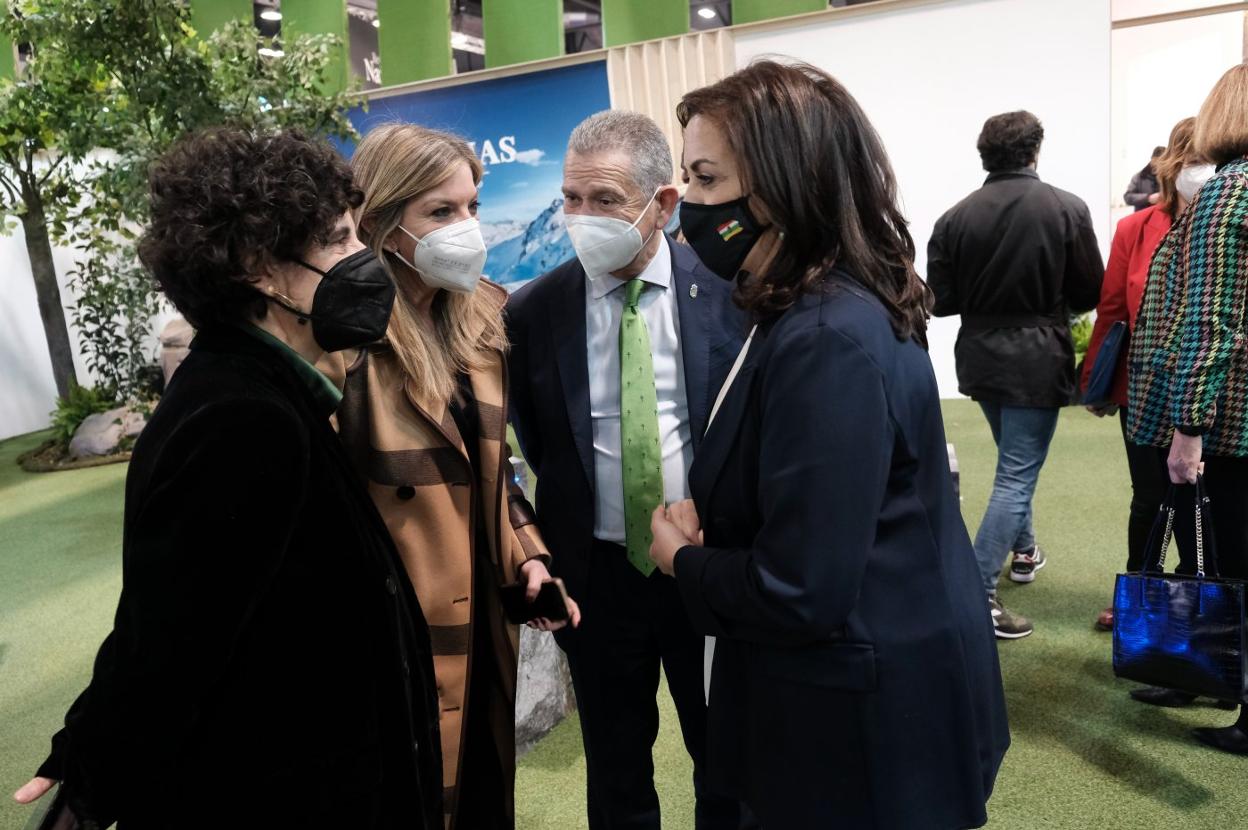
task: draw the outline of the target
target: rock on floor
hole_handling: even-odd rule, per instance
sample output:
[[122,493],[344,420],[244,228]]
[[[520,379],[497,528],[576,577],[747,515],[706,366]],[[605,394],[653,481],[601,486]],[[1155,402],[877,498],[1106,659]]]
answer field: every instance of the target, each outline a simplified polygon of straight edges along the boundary
[[69,445],[68,454],[69,460],[79,460],[89,458],[108,456],[118,452],[119,446],[124,438],[136,438],[142,431],[146,423],[146,417],[141,413],[122,406],[108,411],[91,415],[84,419],[74,434]]
[[83,458],[109,455],[116,450],[125,432],[123,420],[128,411],[123,407],[91,415],[85,418],[74,434],[69,446],[69,457],[74,460]]
[[553,635],[524,626],[521,630],[521,635],[516,704],[516,738],[517,756],[522,755],[574,710],[575,704],[570,675],[563,652],[556,644]]

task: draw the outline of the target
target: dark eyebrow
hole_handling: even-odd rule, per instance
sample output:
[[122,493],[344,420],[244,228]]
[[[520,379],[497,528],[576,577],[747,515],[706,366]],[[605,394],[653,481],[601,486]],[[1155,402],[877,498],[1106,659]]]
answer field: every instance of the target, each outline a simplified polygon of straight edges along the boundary
[[339,225],[331,232],[327,242],[328,245],[333,245],[340,244],[345,241],[350,235],[350,229],[345,225]]
[[700,158],[688,164],[688,168],[693,170],[696,172],[698,167],[703,165],[712,166],[717,166],[717,163],[711,160],[704,158]]

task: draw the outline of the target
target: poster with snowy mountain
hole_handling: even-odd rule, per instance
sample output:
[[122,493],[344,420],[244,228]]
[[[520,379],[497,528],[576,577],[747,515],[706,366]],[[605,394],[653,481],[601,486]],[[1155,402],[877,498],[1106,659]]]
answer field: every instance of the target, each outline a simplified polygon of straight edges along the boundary
[[[361,134],[378,125],[402,121],[456,133],[470,143],[483,163],[485,174],[481,184],[479,217],[488,250],[485,275],[511,290],[575,256],[565,228],[561,193],[562,165],[569,133],[584,117],[611,107],[605,61],[597,61],[573,66],[422,91],[395,94],[384,92],[370,96],[368,111],[354,110],[349,116]],[[353,146],[340,147],[349,156]]]

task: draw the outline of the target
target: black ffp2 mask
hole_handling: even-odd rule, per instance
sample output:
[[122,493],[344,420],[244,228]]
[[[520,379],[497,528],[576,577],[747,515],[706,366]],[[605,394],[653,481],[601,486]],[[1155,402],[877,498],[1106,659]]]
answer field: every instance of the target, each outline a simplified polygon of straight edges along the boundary
[[313,337],[317,344],[327,352],[362,347],[380,340],[386,333],[396,295],[395,285],[385,268],[370,249],[363,249],[339,261],[328,271],[323,271],[305,262],[296,260],[299,264],[323,277],[314,294],[311,312],[300,311],[271,296],[272,301],[304,320],[311,320]]
[[735,200],[718,204],[700,204],[682,201],[680,209],[681,230],[686,240],[706,267],[725,280],[735,279],[746,257],[766,228],[757,221],[748,208],[748,195]]

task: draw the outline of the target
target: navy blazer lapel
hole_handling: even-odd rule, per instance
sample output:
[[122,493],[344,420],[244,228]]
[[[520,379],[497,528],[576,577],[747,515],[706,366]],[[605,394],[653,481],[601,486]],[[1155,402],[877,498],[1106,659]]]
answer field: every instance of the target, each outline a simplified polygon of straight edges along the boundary
[[714,485],[718,479],[720,471],[737,444],[737,436],[753,399],[752,386],[763,344],[760,340],[761,333],[756,333],[744,363],[726,394],[719,410],[707,429],[690,471],[689,480],[691,493],[701,506],[708,503]]
[[586,280],[584,272],[579,263],[568,271],[569,286],[558,286],[557,299],[549,304],[550,330],[553,340],[557,366],[574,443],[585,473],[587,484],[592,491],[595,479],[593,461],[593,440],[588,377],[586,310]]
[[714,298],[706,277],[696,272],[702,270],[696,260],[690,256],[669,237],[669,243],[672,253],[673,288],[676,292],[680,330],[680,345],[685,376],[685,387],[693,444],[696,451],[701,442],[712,402],[709,380],[711,345],[710,318]]

